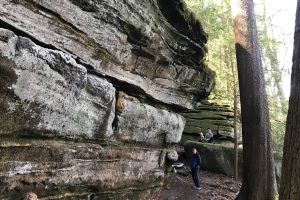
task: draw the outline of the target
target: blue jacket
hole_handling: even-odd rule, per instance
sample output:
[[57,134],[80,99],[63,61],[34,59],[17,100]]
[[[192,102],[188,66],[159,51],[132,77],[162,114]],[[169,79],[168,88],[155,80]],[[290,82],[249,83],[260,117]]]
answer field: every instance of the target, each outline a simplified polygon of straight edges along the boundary
[[193,157],[191,163],[191,168],[195,168],[200,167],[201,163],[201,158],[198,152],[195,153],[197,154],[193,154]]

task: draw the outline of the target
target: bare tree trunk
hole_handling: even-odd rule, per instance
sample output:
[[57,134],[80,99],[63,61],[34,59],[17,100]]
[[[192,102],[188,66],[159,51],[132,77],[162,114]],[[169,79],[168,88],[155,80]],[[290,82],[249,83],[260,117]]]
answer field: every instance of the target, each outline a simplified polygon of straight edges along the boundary
[[242,119],[243,151],[243,183],[237,199],[258,200],[273,200],[277,194],[275,176],[273,151],[271,144],[271,137],[269,113],[261,58],[258,42],[255,17],[254,12],[253,0],[233,0],[232,2],[236,51],[238,71],[240,92]]
[[238,178],[238,144],[237,127],[237,88],[236,77],[233,63],[231,62],[232,75],[233,79],[233,83],[234,89],[233,87],[234,93],[234,177],[236,181]]
[[282,173],[280,186],[280,199],[284,200],[289,199],[293,200],[300,199],[300,150],[299,146],[300,142],[300,31],[300,0],[297,1],[296,20],[294,36],[294,45],[293,60],[291,80],[291,91],[289,101],[289,107],[286,126],[286,130],[284,142],[283,158],[282,169]]
[[238,164],[238,144],[237,127],[237,94],[236,83],[234,83],[234,165],[235,167],[234,172],[234,176],[235,180],[238,180],[238,169],[239,171]]

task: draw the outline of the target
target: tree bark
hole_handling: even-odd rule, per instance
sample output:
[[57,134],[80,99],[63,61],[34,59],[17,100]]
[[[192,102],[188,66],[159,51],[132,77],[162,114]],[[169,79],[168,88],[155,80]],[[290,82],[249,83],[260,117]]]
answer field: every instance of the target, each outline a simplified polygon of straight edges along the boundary
[[243,183],[240,191],[236,199],[259,200],[269,200],[274,199],[277,194],[275,176],[273,151],[271,144],[271,137],[269,113],[261,58],[258,42],[255,17],[254,11],[253,0],[232,0],[234,28],[237,61],[239,81],[242,119],[243,153]]
[[237,91],[236,74],[234,69],[234,65],[232,61],[231,64],[231,66],[233,82],[233,86],[234,104],[234,179],[237,180],[238,180],[238,143],[237,126]]
[[294,35],[294,45],[293,60],[291,80],[291,91],[289,99],[289,107],[286,126],[286,130],[284,142],[282,172],[280,187],[280,194],[279,198],[283,200],[289,199],[293,200],[300,199],[300,150],[299,146],[300,142],[300,31],[300,0],[297,1],[296,18],[295,28]]

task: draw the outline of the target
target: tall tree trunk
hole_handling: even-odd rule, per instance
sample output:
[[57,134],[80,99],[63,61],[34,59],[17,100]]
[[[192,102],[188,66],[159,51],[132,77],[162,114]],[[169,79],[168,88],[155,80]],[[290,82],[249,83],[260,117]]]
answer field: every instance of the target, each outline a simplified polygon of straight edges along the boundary
[[300,31],[300,1],[298,0],[297,2],[296,19],[294,37],[294,45],[293,60],[291,80],[291,91],[289,99],[289,106],[284,143],[283,157],[282,170],[280,194],[280,199],[284,200],[289,199],[293,200],[300,199],[300,150],[299,146],[300,142]]
[[232,0],[234,28],[235,39],[239,81],[242,118],[243,153],[243,183],[237,199],[248,200],[271,200],[277,195],[277,191],[275,177],[274,162],[271,139],[269,113],[265,87],[264,75],[263,74],[261,57],[258,42],[255,17],[254,12],[253,0]]
[[236,77],[233,63],[231,62],[232,75],[233,79],[233,83],[234,89],[233,87],[234,99],[234,179],[237,180],[238,180],[238,147],[238,143],[237,126],[237,90]]

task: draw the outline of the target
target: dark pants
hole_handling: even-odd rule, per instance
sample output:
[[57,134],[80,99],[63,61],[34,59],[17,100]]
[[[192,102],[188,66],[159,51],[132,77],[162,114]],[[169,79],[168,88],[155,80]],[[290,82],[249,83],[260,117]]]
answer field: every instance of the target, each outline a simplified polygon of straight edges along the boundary
[[210,143],[212,143],[214,140],[212,136],[208,141]]
[[195,168],[191,168],[191,172],[192,178],[196,187],[200,187],[200,183],[198,174],[199,168],[197,167]]

